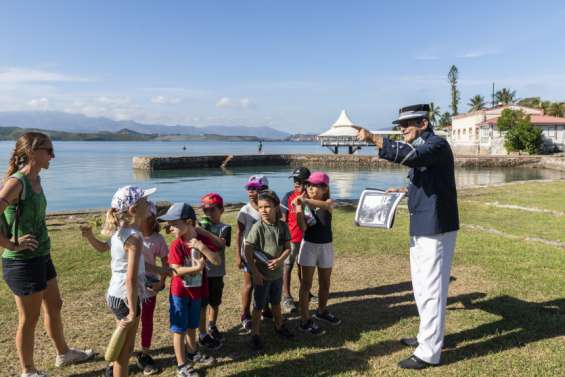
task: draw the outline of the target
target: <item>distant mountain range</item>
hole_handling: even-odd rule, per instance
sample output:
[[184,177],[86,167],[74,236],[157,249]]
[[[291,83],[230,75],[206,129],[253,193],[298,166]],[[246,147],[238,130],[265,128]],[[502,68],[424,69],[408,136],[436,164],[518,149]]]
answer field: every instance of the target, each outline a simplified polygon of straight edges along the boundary
[[116,121],[102,117],[89,117],[79,114],[51,111],[20,111],[18,112],[0,112],[0,127],[8,127],[28,129],[38,129],[71,132],[76,133],[94,133],[105,132],[116,133],[125,129],[138,133],[154,135],[176,135],[199,136],[212,135],[254,137],[261,139],[286,139],[291,134],[268,127],[257,127],[214,125],[202,127],[183,125],[169,126],[157,124],[144,124],[133,121]]

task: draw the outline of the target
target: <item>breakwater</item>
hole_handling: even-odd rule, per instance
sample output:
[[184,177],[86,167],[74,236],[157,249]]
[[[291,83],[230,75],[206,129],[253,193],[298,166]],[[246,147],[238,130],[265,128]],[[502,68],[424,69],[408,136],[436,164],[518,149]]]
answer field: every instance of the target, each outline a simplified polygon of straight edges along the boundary
[[[147,171],[189,169],[256,166],[288,166],[292,167],[301,165],[310,166],[338,168],[372,168],[389,167],[396,164],[380,159],[376,156],[354,155],[308,154],[272,154],[270,155],[219,155],[172,157],[134,157],[132,163],[134,169]],[[537,166],[544,167],[543,160],[549,157],[541,156],[455,156],[455,163],[457,167],[478,167],[491,168],[527,166]],[[565,170],[565,159],[561,164],[554,162],[554,168],[561,166],[561,170]]]

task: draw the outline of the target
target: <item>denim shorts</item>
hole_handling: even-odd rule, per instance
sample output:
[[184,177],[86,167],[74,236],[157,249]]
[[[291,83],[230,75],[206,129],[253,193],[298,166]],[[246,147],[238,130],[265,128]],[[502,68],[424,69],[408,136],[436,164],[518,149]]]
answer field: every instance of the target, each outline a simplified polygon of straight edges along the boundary
[[27,259],[14,259],[2,258],[3,277],[11,291],[17,296],[24,296],[46,290],[48,281],[56,278],[57,274],[53,263],[50,254]]
[[254,309],[261,310],[264,308],[267,303],[267,301],[271,303],[271,305],[276,305],[280,304],[281,300],[282,290],[282,278],[268,281],[264,281],[262,285],[253,285],[253,303]]
[[201,299],[194,300],[188,297],[182,297],[170,295],[169,298],[170,306],[169,310],[170,318],[170,330],[174,333],[183,333],[190,329],[195,329],[199,327],[201,304]]

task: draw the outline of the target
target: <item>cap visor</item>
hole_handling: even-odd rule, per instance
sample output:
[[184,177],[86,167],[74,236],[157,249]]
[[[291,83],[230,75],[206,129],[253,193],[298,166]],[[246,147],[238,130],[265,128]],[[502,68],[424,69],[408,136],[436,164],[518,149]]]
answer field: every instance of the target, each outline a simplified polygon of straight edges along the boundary
[[147,196],[151,195],[157,191],[157,189],[155,188],[148,188],[150,189],[146,189],[142,191],[144,192],[143,197],[147,197]]
[[410,115],[402,117],[392,122],[392,124],[398,124],[402,123],[406,121],[423,118],[423,116],[419,114],[412,114],[414,115]]
[[181,219],[177,216],[173,215],[169,215],[165,214],[157,218],[158,221],[173,221]]

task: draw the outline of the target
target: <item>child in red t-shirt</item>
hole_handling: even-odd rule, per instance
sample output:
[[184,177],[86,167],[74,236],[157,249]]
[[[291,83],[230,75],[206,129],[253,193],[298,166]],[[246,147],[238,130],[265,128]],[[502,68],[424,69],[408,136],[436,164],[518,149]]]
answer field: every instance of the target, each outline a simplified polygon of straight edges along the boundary
[[[195,363],[210,365],[214,359],[197,352],[196,330],[199,326],[201,302],[202,298],[207,296],[208,292],[206,272],[205,268],[206,264],[205,258],[215,265],[219,265],[221,261],[219,255],[211,250],[201,241],[197,239],[197,233],[195,229],[196,216],[192,207],[185,203],[174,203],[164,216],[159,217],[159,221],[167,221],[170,230],[176,238],[170,243],[169,264],[175,271],[170,286],[170,328],[173,333],[174,348],[177,361],[177,375],[181,377],[193,377],[198,375],[194,368]],[[188,349],[188,353],[185,353],[185,338]]]

